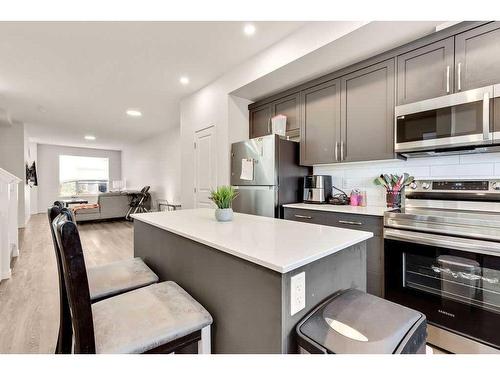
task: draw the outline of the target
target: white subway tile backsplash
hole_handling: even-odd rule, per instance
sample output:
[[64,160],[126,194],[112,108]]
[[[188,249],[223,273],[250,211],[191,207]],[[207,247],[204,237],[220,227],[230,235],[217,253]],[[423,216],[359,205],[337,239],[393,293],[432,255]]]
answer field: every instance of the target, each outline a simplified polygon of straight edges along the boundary
[[453,156],[430,157],[415,158],[411,158],[407,159],[406,164],[409,166],[421,166],[440,165],[447,164],[445,165],[454,164],[459,164],[460,160],[460,155],[451,155]]
[[402,174],[406,172],[418,179],[433,179],[446,178],[450,179],[471,178],[500,178],[500,153],[491,153],[487,154],[459,155],[419,158],[409,159],[405,161],[399,160],[390,160],[386,161],[346,163],[314,166],[314,174],[324,174],[332,176],[334,185],[343,189],[348,193],[355,188],[366,190],[369,204],[378,205],[385,205],[385,194],[383,189],[373,184],[373,179],[382,173]]
[[485,153],[481,154],[460,155],[460,164],[484,163],[489,163],[493,162],[500,163],[500,153],[489,153],[483,154]]
[[474,177],[481,177],[488,178],[494,175],[494,163],[484,163],[482,164],[469,164],[447,165],[431,166],[431,177],[442,178],[440,177],[451,178]]

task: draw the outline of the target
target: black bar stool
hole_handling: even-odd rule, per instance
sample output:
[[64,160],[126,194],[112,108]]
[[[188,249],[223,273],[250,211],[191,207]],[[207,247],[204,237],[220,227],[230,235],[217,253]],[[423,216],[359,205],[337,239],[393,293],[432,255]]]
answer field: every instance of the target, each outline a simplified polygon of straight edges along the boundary
[[54,218],[53,225],[59,250],[74,334],[74,353],[170,353],[198,341],[198,353],[210,353],[210,327],[213,321],[211,316],[204,308],[176,283],[169,281],[154,284],[91,304],[88,280],[83,252],[77,227],[64,212]]

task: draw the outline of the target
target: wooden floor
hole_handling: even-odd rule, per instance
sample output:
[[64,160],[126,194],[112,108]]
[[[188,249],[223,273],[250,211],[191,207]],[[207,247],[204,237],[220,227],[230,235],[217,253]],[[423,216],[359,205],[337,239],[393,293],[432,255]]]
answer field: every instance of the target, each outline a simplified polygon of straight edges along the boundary
[[[20,257],[13,262],[11,278],[0,283],[0,353],[54,353],[58,326],[59,301],[55,257],[46,214],[40,214],[32,216],[27,226],[20,235]],[[123,221],[78,224],[84,249],[86,264],[90,266],[133,257],[133,228],[131,223]]]

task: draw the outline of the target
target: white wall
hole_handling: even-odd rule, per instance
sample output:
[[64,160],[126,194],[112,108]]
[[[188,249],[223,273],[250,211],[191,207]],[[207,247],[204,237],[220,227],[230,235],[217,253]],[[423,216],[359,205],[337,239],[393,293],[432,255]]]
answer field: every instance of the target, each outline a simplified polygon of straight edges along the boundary
[[166,132],[154,137],[132,145],[124,147],[122,154],[122,176],[126,181],[127,188],[140,189],[146,185],[151,186],[150,191],[152,198],[153,209],[157,209],[157,199],[167,199],[169,202],[180,203],[181,194],[180,179],[180,128],[168,129]]
[[315,174],[324,174],[332,176],[334,185],[345,190],[348,194],[354,188],[366,189],[368,205],[374,205],[381,206],[385,205],[385,194],[384,189],[373,184],[373,180],[382,173],[402,174],[406,172],[412,175],[417,179],[475,179],[500,178],[500,153],[492,153],[490,154],[460,155],[408,159],[407,161],[385,161],[358,163],[349,163],[334,165],[321,165],[313,168]]
[[14,122],[12,124],[0,125],[0,167],[13,174],[23,180],[22,182],[18,184],[18,195],[19,199],[18,204],[18,227],[25,227],[25,174],[24,151],[24,141],[25,137],[24,130],[24,123]]
[[181,101],[180,127],[181,141],[181,171],[182,201],[183,207],[188,208],[193,206],[194,175],[192,166],[194,165],[194,151],[193,147],[194,135],[196,131],[212,125],[216,126],[217,166],[217,185],[229,184],[229,153],[230,143],[248,138],[248,119],[240,112],[245,100],[230,96],[232,92],[269,73],[366,24],[366,22],[356,22],[326,22],[314,23],[300,29],[226,74],[212,83]]
[[[109,175],[110,181],[121,179],[121,151],[71,147],[42,144],[38,144],[37,152],[38,166],[38,211],[43,212],[59,198],[59,155],[89,156],[90,157],[107,157],[109,160]],[[93,201],[90,198],[89,202]]]

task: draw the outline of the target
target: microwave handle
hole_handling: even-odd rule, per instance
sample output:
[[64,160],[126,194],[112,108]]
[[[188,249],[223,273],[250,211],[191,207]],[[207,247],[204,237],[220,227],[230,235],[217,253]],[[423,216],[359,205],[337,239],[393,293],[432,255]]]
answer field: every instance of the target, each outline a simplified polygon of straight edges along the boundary
[[484,93],[483,104],[483,120],[482,118],[483,124],[483,139],[485,140],[489,140],[491,139],[490,126],[490,97],[488,92]]

